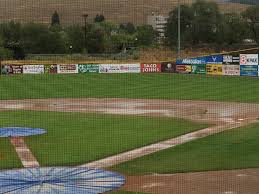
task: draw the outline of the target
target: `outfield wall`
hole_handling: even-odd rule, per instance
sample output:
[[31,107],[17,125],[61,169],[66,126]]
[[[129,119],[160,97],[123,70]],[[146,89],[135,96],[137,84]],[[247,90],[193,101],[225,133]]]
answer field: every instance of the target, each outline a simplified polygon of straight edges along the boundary
[[223,76],[244,76],[259,77],[259,54],[241,54],[239,55],[214,55],[202,57],[182,59],[178,60],[175,62],[149,63],[115,64],[43,64],[24,65],[10,64],[1,65],[1,71],[0,71],[2,75],[23,74],[66,74],[89,73],[168,73],[191,74],[218,75],[217,76],[225,75]]

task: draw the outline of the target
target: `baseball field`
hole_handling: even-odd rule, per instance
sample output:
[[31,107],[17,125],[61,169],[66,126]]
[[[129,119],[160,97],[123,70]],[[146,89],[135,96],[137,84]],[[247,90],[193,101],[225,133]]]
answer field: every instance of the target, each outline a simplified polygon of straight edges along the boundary
[[[126,184],[122,189],[113,193],[214,193],[258,193],[259,167],[259,125],[257,121],[259,117],[259,79],[257,78],[170,74],[93,74],[58,75],[34,75],[0,76],[0,127],[7,127],[11,126],[43,128],[47,130],[47,134],[25,138],[26,144],[41,166],[87,166],[104,168],[126,175]],[[1,138],[0,143],[0,169],[6,169],[21,168],[23,165],[9,139]]]

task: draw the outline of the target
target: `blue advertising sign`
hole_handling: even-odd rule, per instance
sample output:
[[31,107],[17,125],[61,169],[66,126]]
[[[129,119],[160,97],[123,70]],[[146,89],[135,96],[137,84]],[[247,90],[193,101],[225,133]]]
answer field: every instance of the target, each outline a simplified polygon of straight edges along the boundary
[[196,58],[192,58],[180,59],[176,61],[176,64],[180,65],[184,65],[182,64],[186,65],[201,64],[205,64],[206,62],[206,57],[198,57]]
[[240,75],[243,76],[258,76],[258,65],[240,65]]
[[209,56],[208,56],[192,58],[181,59],[176,61],[176,64],[180,65],[184,64],[185,65],[207,64],[222,64],[223,62],[223,55],[211,55]]
[[212,55],[210,56],[206,56],[206,63],[209,64],[222,64],[223,62],[223,55]]

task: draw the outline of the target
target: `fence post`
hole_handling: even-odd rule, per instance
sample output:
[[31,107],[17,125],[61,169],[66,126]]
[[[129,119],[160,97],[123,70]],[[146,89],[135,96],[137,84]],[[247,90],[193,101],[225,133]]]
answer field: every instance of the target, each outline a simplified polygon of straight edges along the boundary
[[0,75],[2,75],[2,58],[0,56]]

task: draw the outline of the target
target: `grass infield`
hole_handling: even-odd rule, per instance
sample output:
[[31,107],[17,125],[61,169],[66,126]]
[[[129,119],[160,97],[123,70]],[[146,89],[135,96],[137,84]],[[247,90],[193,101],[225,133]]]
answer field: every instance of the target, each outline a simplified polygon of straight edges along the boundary
[[[35,127],[47,129],[47,133],[43,135],[27,137],[25,140],[34,155],[42,166],[76,165],[99,159],[122,152],[153,143],[203,128],[208,126],[204,124],[199,124],[184,120],[168,118],[159,118],[147,117],[106,115],[96,114],[72,113],[42,112],[32,111],[19,111],[15,112],[0,112],[0,127],[6,126]],[[0,139],[0,155],[4,156],[0,161],[0,168],[20,167],[19,162],[13,150],[5,140]]]
[[161,173],[178,173],[183,172],[206,171],[213,170],[236,169],[259,167],[259,126],[259,122],[248,126],[230,130],[222,133],[210,136],[168,149],[118,165],[111,168],[113,170],[130,175],[142,174]]
[[259,78],[243,77],[209,76],[201,75],[162,74],[76,74],[74,75],[26,75],[4,76],[0,76],[0,99],[15,99],[38,98],[85,98],[89,97],[100,98],[109,98],[113,97],[118,98],[137,98],[160,99],[181,99],[204,100],[225,101],[248,102],[259,102]]

